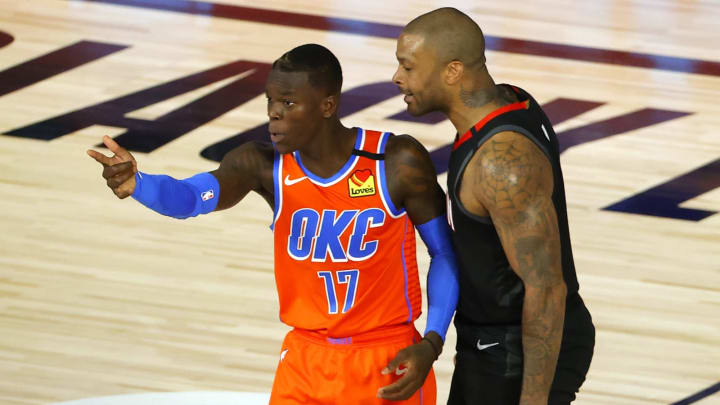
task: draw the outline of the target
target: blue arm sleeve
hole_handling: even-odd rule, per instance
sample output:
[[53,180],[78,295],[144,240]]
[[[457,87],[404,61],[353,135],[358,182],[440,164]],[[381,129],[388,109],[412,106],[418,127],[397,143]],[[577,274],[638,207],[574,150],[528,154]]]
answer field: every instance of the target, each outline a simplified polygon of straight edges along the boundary
[[451,239],[451,231],[443,215],[416,227],[422,239],[428,248],[431,259],[427,283],[428,309],[426,329],[424,335],[433,330],[444,340],[451,320],[457,305],[459,294],[458,267]]
[[216,178],[210,173],[201,173],[184,180],[178,180],[166,175],[154,175],[138,172],[136,176],[136,186],[132,196],[136,200],[147,207],[161,214],[179,219],[183,219],[211,212],[216,208],[219,195],[219,184]]

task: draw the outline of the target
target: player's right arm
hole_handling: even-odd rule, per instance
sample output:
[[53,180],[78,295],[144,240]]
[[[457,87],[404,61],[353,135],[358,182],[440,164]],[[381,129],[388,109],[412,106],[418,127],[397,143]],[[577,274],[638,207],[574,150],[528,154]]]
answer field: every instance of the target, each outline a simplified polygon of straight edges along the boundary
[[518,133],[508,131],[498,133],[480,147],[468,164],[461,187],[467,187],[470,191],[462,201],[466,208],[477,213],[480,206],[487,210],[496,229],[508,260],[513,270],[522,281],[525,289],[522,312],[523,376],[519,405],[546,404],[554,377],[563,334],[567,288],[563,278],[561,244],[557,215],[552,198],[554,187],[553,169],[546,155],[527,137]]
[[222,210],[232,207],[242,200],[250,191],[254,191],[261,195],[272,207],[274,190],[273,179],[273,170],[274,150],[272,145],[253,142],[248,142],[227,153],[223,158],[218,169],[210,172],[217,180],[221,191],[216,210]]
[[218,169],[209,173],[201,173],[185,180],[178,180],[165,175],[150,175],[138,171],[134,157],[111,138],[106,136],[102,141],[114,155],[109,157],[90,149],[87,154],[104,166],[102,175],[110,189],[121,199],[131,196],[146,206],[164,215],[180,218],[185,218],[231,207],[243,199],[251,190],[259,193],[270,203],[272,203],[273,180],[272,176],[273,150],[271,146],[252,142],[247,143],[229,152],[223,159]]

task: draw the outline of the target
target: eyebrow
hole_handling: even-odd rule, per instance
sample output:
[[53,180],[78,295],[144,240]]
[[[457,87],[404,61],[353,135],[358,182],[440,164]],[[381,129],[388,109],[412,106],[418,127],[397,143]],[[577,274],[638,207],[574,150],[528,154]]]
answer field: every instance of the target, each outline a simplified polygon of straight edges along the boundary
[[[290,90],[286,90],[279,93],[280,96],[290,96],[295,95],[295,91],[291,89]],[[266,87],[265,92],[266,96],[269,96],[269,92],[267,88]]]

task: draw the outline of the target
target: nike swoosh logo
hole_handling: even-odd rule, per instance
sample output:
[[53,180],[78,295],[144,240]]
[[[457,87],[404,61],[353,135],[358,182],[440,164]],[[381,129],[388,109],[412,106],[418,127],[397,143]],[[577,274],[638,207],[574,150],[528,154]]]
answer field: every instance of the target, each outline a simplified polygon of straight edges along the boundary
[[408,369],[407,368],[403,369],[397,368],[396,367],[395,374],[399,376],[404,374],[407,373]]
[[486,344],[483,345],[479,339],[476,346],[478,350],[482,351],[488,348],[499,344],[498,342],[494,343]]
[[302,181],[308,177],[306,176],[305,176],[291,180],[289,175],[288,174],[284,180],[284,183],[286,186],[290,186],[299,182]]

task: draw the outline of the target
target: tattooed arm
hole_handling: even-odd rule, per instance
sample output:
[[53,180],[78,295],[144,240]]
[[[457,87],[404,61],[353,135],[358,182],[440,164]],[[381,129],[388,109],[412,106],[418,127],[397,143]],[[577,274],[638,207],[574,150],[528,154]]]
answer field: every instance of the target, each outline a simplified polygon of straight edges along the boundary
[[532,141],[524,136],[513,132],[503,132],[494,136],[477,150],[467,168],[463,180],[463,185],[460,198],[475,206],[473,211],[484,211],[489,214],[498,233],[510,265],[524,283],[525,292],[522,317],[522,338],[524,358],[523,380],[520,405],[547,404],[549,392],[554,375],[561,343],[564,319],[566,290],[561,265],[561,248],[557,217],[552,200],[553,188],[553,173],[549,160]]
[[273,170],[274,150],[272,145],[254,142],[248,142],[228,152],[223,158],[218,168],[210,173],[217,179],[220,187],[219,199],[216,210],[221,210],[229,208],[235,205],[240,201],[251,191],[258,192],[273,208]]
[[[390,196],[394,206],[398,208],[404,208],[414,225],[426,224],[439,218],[446,225],[444,192],[437,182],[437,176],[427,151],[418,141],[407,135],[400,135],[389,138],[385,152],[386,158],[386,177]],[[402,365],[407,371],[404,376],[392,384],[381,388],[377,395],[382,398],[395,401],[406,400],[422,386],[434,362],[440,353],[443,345],[443,338],[436,331],[429,331],[423,340],[400,351],[388,364],[383,373],[394,372],[397,367]],[[431,266],[428,275],[428,281],[431,273],[441,271]],[[450,313],[454,312],[457,296],[449,309]],[[428,319],[430,319],[430,304],[428,310]],[[427,301],[431,301],[429,291]],[[436,238],[441,239],[439,234]],[[449,239],[449,229],[447,234]]]
[[408,135],[398,135],[390,138],[386,150],[386,174],[389,192],[394,206],[398,208],[404,208],[415,225],[424,223],[438,216],[444,215],[446,210],[445,194],[437,181],[437,174],[426,149],[415,139]]

